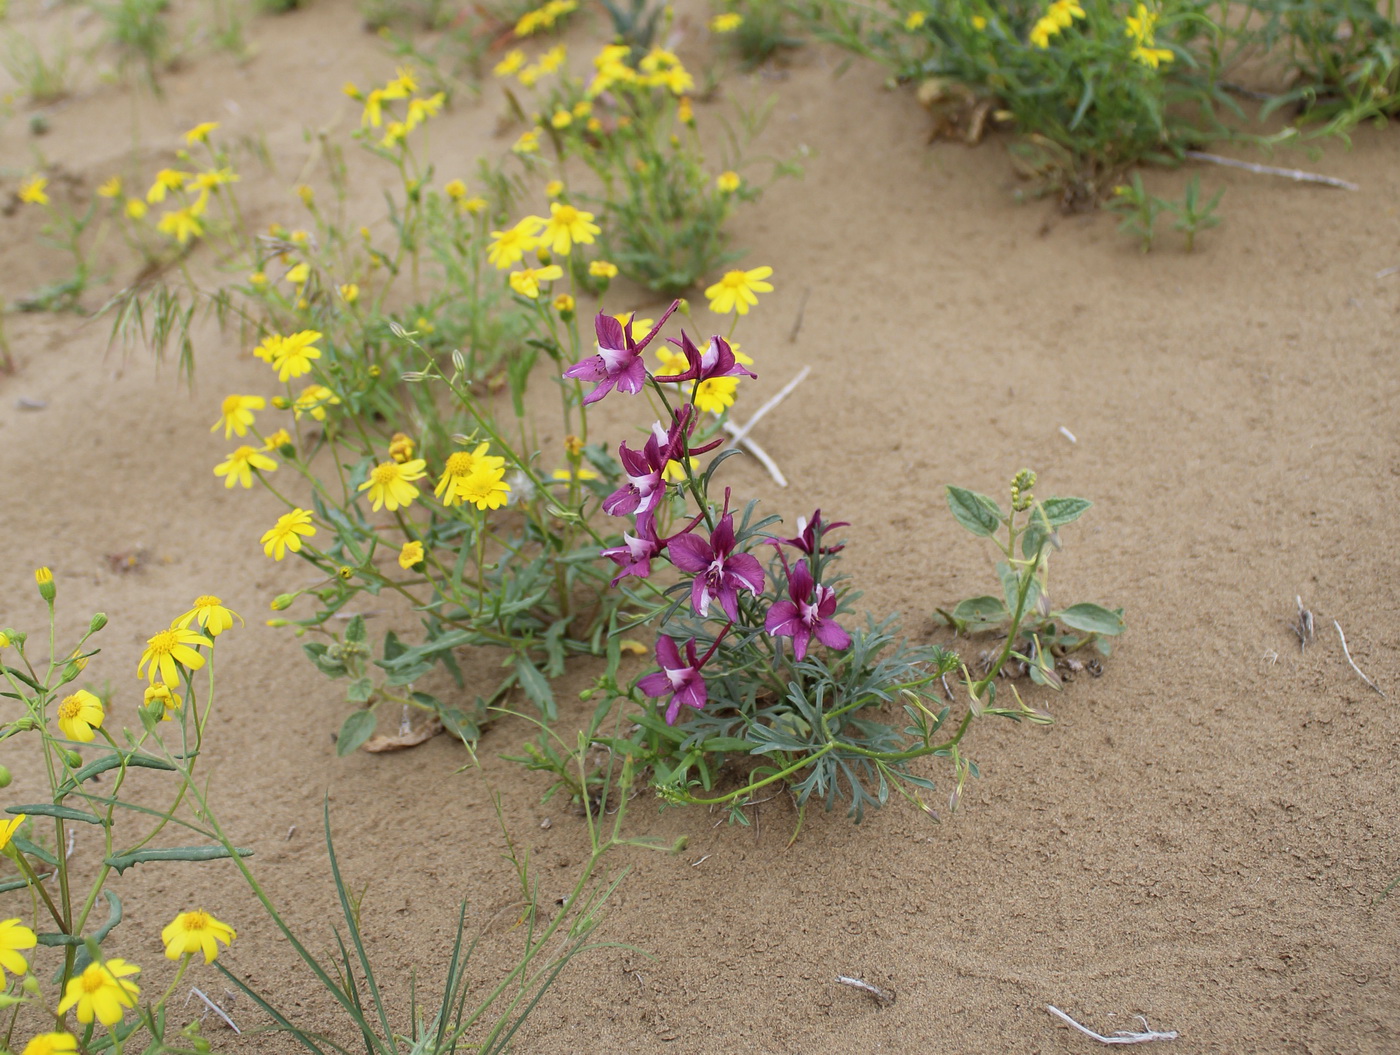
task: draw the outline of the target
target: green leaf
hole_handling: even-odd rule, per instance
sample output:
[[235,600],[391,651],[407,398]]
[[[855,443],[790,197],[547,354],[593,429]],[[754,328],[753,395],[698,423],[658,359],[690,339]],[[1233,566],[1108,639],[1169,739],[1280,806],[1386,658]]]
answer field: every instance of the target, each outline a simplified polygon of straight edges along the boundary
[[519,683],[529,699],[537,706],[546,719],[553,720],[557,717],[557,710],[553,693],[548,681],[535,665],[525,655],[517,655],[515,662],[515,670]]
[[[4,883],[0,883],[0,894],[7,893],[16,890],[24,889],[30,885],[30,881],[26,878],[16,879]],[[42,881],[50,877],[53,873],[43,873],[38,876],[39,880]]]
[[[1005,562],[999,562],[995,567],[1003,586],[1006,607],[1009,614],[1008,618],[1015,613],[1020,584],[1019,572]],[[1022,612],[1023,621],[1028,613],[1033,611],[1040,594],[1039,582],[1033,578],[1028,588]],[[1022,573],[1033,574],[1027,569]]]
[[[158,861],[198,862],[229,858],[233,855],[222,846],[194,846],[165,849],[147,849],[105,858],[104,863],[117,870],[119,874],[136,864]],[[239,857],[247,857],[253,854],[252,849],[234,848]]]
[[345,641],[352,643],[363,643],[366,639],[365,621],[362,614],[355,614],[348,622],[344,633]]
[[480,729],[477,723],[460,708],[450,707],[439,710],[439,716],[444,726],[449,733],[466,743],[471,744],[475,743],[480,737]]
[[360,709],[350,713],[344,721],[338,734],[336,744],[336,752],[339,757],[344,757],[354,752],[374,734],[377,726],[377,718],[372,710]]
[[30,816],[48,816],[66,820],[80,821],[92,824],[103,825],[107,823],[103,818],[91,813],[64,806],[45,803],[40,804],[18,805],[6,807],[6,812],[15,815],[23,814]]
[[368,702],[373,692],[373,683],[370,677],[362,677],[348,685],[346,696],[348,702],[356,704],[364,704]]
[[75,790],[78,785],[102,773],[121,766],[147,768],[168,771],[174,771],[177,767],[169,761],[152,756],[134,753],[126,755],[117,753],[107,755],[85,765],[74,773],[72,777],[59,786],[57,795],[60,799]]
[[58,864],[57,858],[46,849],[19,835],[15,835],[10,844],[26,855],[36,857],[50,866],[56,868]]
[[1093,603],[1079,603],[1053,615],[1067,626],[1081,631],[1111,636],[1120,634],[1126,629],[1121,610],[1112,611]]
[[960,601],[951,614],[954,619],[966,625],[966,629],[975,632],[1001,625],[1010,618],[1010,613],[1001,599],[990,595],[986,595]]
[[946,489],[947,504],[954,517],[968,530],[976,535],[987,537],[994,535],[1004,518],[997,504],[987,496],[964,489],[948,485]]
[[1052,497],[1041,502],[1041,506],[1052,527],[1058,527],[1071,522],[1077,519],[1092,506],[1091,502],[1085,499],[1069,497]]

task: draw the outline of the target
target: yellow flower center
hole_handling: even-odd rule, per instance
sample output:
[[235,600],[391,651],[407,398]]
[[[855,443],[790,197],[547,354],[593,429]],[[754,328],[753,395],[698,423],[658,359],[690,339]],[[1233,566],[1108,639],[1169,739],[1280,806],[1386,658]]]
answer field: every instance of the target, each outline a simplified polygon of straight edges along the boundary
[[152,637],[148,643],[149,648],[153,655],[158,656],[170,654],[179,642],[178,636],[174,630],[165,630]]
[[377,465],[371,473],[371,481],[380,486],[386,486],[399,478],[400,472],[398,464],[393,462]]
[[84,992],[90,995],[96,993],[109,984],[107,976],[103,969],[96,964],[92,964],[84,970],[81,976],[81,982]]
[[721,281],[721,285],[728,289],[739,289],[744,288],[747,284],[747,274],[743,271],[739,270],[735,270],[726,273]]
[[194,607],[197,608],[217,607],[222,605],[220,597],[209,595],[205,595],[195,598]]
[[57,712],[59,720],[69,720],[77,717],[83,706],[83,701],[76,695],[70,695],[63,700],[60,705]]
[[210,919],[207,913],[200,911],[196,911],[184,914],[183,924],[185,929],[190,932],[201,932],[207,929],[209,925]]
[[561,226],[571,226],[578,222],[579,216],[578,210],[572,206],[562,205],[555,212],[554,217],[555,223]]
[[468,452],[457,452],[449,456],[446,463],[446,473],[451,476],[466,476],[470,474],[474,461],[473,455]]
[[232,395],[225,398],[222,404],[222,412],[225,417],[235,414],[241,407],[241,399],[243,398],[238,395]]

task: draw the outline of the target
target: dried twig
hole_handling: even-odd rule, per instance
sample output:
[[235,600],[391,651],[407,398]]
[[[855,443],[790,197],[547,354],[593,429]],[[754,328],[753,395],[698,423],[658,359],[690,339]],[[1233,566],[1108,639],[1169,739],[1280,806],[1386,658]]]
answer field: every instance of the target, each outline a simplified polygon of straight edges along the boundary
[[761,419],[784,400],[810,373],[810,366],[804,366],[794,378],[755,411],[746,424],[731,431],[731,446],[737,446],[744,442],[746,436]]
[[[190,994],[197,997],[236,1033],[241,1035],[241,1031],[229,1016],[197,987],[191,987]],[[189,996],[187,996],[185,1003],[189,1003]]]
[[1262,165],[1198,151],[1187,151],[1186,155],[1193,159],[1227,167],[1238,168],[1258,174],[1278,176],[1300,182],[1313,183],[1353,191],[1360,191],[1360,185],[1339,178],[1322,175],[1301,170]]
[[764,450],[751,440],[742,437],[743,430],[731,422],[726,421],[723,426],[725,430],[747,449],[750,454],[763,465],[778,486],[783,487],[787,486],[786,478],[773,460]]
[[1387,277],[1393,274],[1400,273],[1400,265],[1388,267],[1377,272],[1375,276],[1376,279]]
[[1046,1005],[1048,1010],[1069,1025],[1101,1043],[1112,1045],[1144,1043],[1159,1040],[1177,1039],[1179,1034],[1175,1031],[1159,1032],[1151,1030],[1144,1016],[1135,1016],[1142,1024],[1143,1032],[1117,1031],[1111,1036],[1102,1035],[1080,1024],[1064,1012],[1052,1005]]
[[1315,635],[1315,627],[1313,614],[1303,606],[1300,595],[1294,595],[1297,606],[1297,617],[1293,629],[1300,642],[1300,651],[1304,651],[1307,644],[1311,642]]
[[1351,667],[1362,679],[1369,686],[1385,699],[1387,694],[1367,676],[1357,665],[1351,657],[1344,634],[1339,623],[1334,618],[1334,625],[1339,635],[1346,658]]
[[836,982],[867,992],[883,1005],[893,1004],[896,998],[894,994],[890,993],[862,980],[846,976],[837,976]]
[[790,331],[788,338],[789,343],[795,342],[803,322],[806,304],[811,291],[810,287],[805,287],[803,291],[794,323]]

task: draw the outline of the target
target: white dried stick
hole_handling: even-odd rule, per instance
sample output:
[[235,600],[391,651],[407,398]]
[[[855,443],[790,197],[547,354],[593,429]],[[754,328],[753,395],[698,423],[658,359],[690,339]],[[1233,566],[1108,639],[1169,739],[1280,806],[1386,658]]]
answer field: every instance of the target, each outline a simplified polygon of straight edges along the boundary
[[1357,665],[1351,657],[1344,634],[1338,621],[1334,620],[1334,625],[1339,635],[1346,658],[1351,667],[1362,679],[1369,686],[1384,698],[1386,698],[1386,693],[1368,677]]
[[1141,1016],[1135,1016],[1142,1024],[1143,1032],[1117,1031],[1111,1036],[1104,1036],[1080,1024],[1064,1012],[1052,1005],[1046,1005],[1048,1010],[1069,1025],[1098,1042],[1111,1045],[1144,1043],[1159,1040],[1177,1039],[1179,1034],[1175,1031],[1160,1032],[1151,1030],[1145,1018]]

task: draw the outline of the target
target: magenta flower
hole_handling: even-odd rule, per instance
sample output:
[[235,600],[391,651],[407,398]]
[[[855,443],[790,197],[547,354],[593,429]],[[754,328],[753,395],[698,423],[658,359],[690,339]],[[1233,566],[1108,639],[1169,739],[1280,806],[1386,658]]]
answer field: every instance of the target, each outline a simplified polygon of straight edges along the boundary
[[770,635],[792,637],[795,658],[800,662],[805,656],[812,636],[831,649],[843,650],[852,644],[849,634],[832,619],[838,601],[832,588],[815,584],[804,558],[790,571],[788,586],[790,600],[775,602],[768,611],[765,621],[765,629]]
[[601,555],[612,560],[620,569],[610,584],[615,587],[621,579],[628,576],[648,578],[651,568],[651,561],[662,552],[665,544],[656,537],[654,522],[650,516],[639,517],[637,522],[638,536],[624,532],[622,546],[602,549]]
[[736,543],[732,514],[726,513],[712,532],[708,541],[693,534],[685,534],[672,538],[669,543],[670,558],[677,568],[692,573],[692,605],[697,615],[706,616],[712,601],[717,600],[730,621],[738,620],[737,594],[741,588],[760,594],[764,588],[764,574],[758,561],[752,554],[732,552]]
[[681,704],[700,710],[705,706],[708,696],[706,684],[700,670],[710,653],[703,659],[697,660],[694,638],[685,644],[686,659],[682,659],[675,640],[663,635],[656,640],[655,651],[657,661],[662,669],[639,679],[638,688],[649,697],[656,698],[671,694],[665,712],[665,720],[668,725],[675,725]]
[[628,394],[638,394],[646,383],[646,369],[641,353],[680,304],[677,299],[665,312],[641,341],[634,341],[630,317],[625,326],[612,316],[600,312],[595,319],[598,353],[575,364],[566,370],[563,377],[594,382],[596,386],[582,399],[585,405],[601,400],[614,388]]
[[[810,556],[814,554],[817,544],[817,538],[826,532],[841,527],[849,526],[849,522],[835,522],[823,525],[821,518],[821,511],[817,508],[810,521],[800,515],[797,519],[798,533],[796,537],[785,539],[771,539],[776,544],[787,544]],[[821,547],[821,554],[835,553],[844,548],[844,544],[829,547],[825,546]]]
[[665,486],[663,470],[673,456],[674,432],[663,432],[660,422],[656,422],[648,439],[641,450],[630,450],[625,441],[619,445],[618,453],[627,481],[603,501],[602,509],[610,515],[617,516],[637,514],[639,519],[651,514],[664,496]]
[[680,348],[688,363],[688,369],[680,374],[655,378],[658,382],[667,383],[697,380],[702,381],[715,377],[732,377],[741,375],[756,379],[757,375],[738,363],[728,341],[717,335],[712,338],[702,353],[683,330],[679,342],[671,338],[670,342]]

